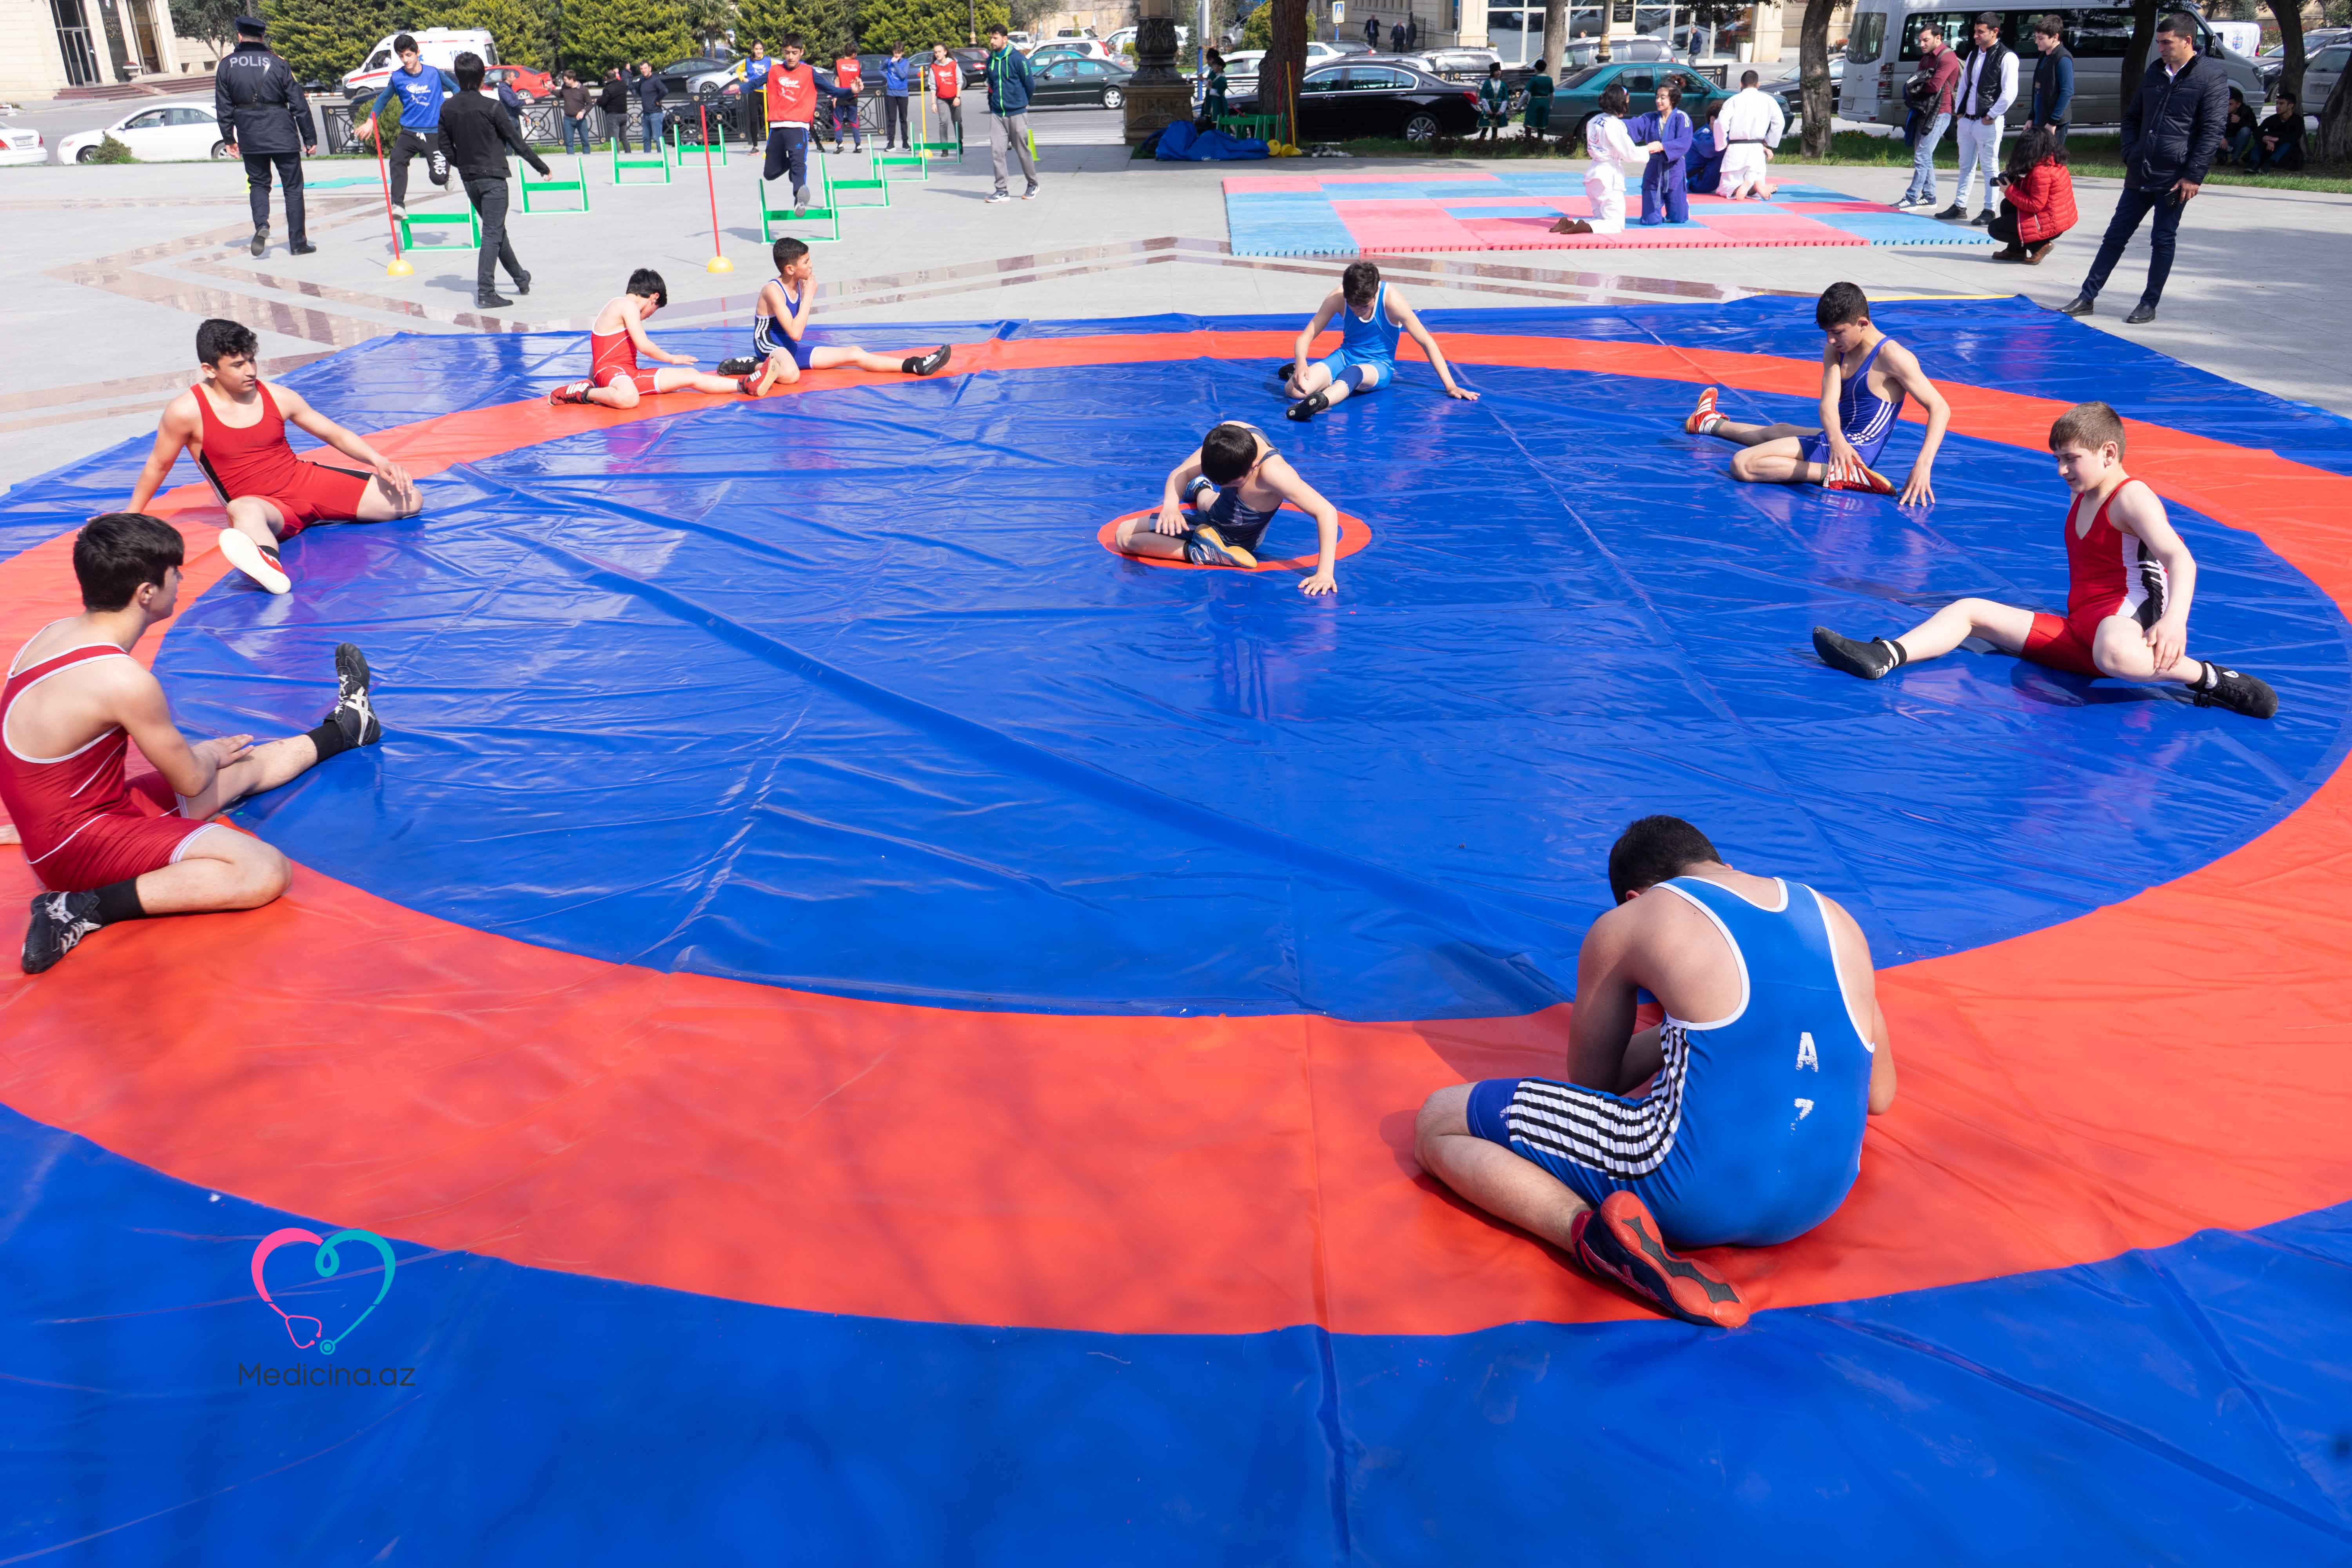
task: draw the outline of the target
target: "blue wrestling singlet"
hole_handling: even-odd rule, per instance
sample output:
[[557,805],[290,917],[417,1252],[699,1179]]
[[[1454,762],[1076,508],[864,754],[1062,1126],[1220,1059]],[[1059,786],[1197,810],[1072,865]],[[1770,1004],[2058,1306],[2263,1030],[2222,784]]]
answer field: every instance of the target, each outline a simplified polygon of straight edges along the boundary
[[[795,340],[780,325],[778,318],[765,313],[755,313],[753,332],[753,355],[761,361],[777,353],[787,353],[802,370],[811,369],[812,346],[803,340]],[[799,314],[800,299],[782,287],[780,281],[778,288],[789,314]]]
[[1780,907],[1762,910],[1717,883],[1681,877],[1659,885],[1708,913],[1731,946],[1741,974],[1743,1000],[1726,1018],[1698,1024],[1668,1016],[1660,1033],[1664,1064],[1649,1092],[1639,1100],[1540,1079],[1487,1080],[1475,1085],[1468,1104],[1469,1131],[1536,1163],[1597,1207],[1612,1190],[1632,1190],[1652,1209],[1669,1246],[1772,1245],[1802,1235],[1835,1212],[1857,1175],[1873,1058],[1866,1023],[1852,1016],[1839,984],[1822,902],[1810,887],[1780,879]]
[[1366,393],[1395,378],[1395,353],[1402,329],[1388,318],[1385,307],[1386,283],[1381,284],[1368,319],[1359,317],[1344,300],[1338,317],[1343,332],[1340,349],[1320,361],[1335,383],[1351,367],[1361,371],[1353,390]]
[[[1239,485],[1218,487],[1203,475],[1196,475],[1186,489],[1183,500],[1193,515],[1195,527],[1204,522],[1214,526],[1226,543],[1255,552],[1280,507],[1260,510],[1241,503]],[[1203,506],[1204,492],[1215,491],[1214,499]]]
[[[1899,386],[1892,399],[1882,398],[1869,389],[1869,375],[1878,355],[1891,340],[1884,338],[1870,351],[1854,374],[1843,378],[1839,404],[1839,425],[1848,442],[1866,466],[1874,466],[1895,426],[1905,399]],[[1801,461],[1828,463],[1831,456],[1825,432],[1803,437],[1800,453]]]

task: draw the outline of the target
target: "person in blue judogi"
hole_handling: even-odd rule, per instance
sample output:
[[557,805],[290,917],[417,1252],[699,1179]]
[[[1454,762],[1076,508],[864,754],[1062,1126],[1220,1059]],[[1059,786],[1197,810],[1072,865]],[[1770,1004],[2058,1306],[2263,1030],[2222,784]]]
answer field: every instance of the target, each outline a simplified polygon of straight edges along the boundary
[[1682,224],[1688,222],[1685,159],[1693,143],[1694,129],[1690,118],[1679,109],[1680,87],[1671,82],[1657,89],[1654,110],[1636,117],[1627,128],[1636,145],[1655,142],[1663,149],[1651,155],[1643,177],[1642,225],[1654,226],[1663,223]]

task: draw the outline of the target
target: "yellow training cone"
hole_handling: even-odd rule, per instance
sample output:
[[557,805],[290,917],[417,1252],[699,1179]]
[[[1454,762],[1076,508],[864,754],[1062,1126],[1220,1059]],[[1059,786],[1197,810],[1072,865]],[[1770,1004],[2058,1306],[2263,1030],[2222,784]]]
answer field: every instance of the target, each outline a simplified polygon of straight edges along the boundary
[[411,277],[415,271],[414,265],[404,258],[397,257],[387,266],[387,277]]
[[734,269],[734,264],[721,253],[720,255],[715,255],[707,265],[706,271],[711,273],[731,273]]

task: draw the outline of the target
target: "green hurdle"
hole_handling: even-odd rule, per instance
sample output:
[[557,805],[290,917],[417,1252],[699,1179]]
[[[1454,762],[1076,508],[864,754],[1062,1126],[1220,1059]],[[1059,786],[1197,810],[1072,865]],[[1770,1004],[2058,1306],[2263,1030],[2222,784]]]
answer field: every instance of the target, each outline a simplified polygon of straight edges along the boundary
[[[706,144],[710,148],[715,164],[723,167],[729,163],[727,141],[724,125],[712,115],[709,128],[719,133],[708,142],[697,142],[691,144],[697,152]],[[681,169],[689,156],[688,141],[683,137],[683,127],[686,121],[682,117],[672,117],[668,126],[672,155]]]
[[625,152],[625,137],[615,137],[612,142],[613,179],[616,186],[624,184],[623,175],[625,170],[635,172],[658,171],[663,184],[671,184],[673,164],[666,149],[648,154],[629,154]]
[[544,197],[551,193],[575,192],[578,199],[578,205],[546,209],[546,216],[562,216],[587,213],[590,207],[589,189],[584,172],[584,155],[575,152],[572,155],[575,163],[574,178],[568,180],[553,178],[534,181],[528,164],[518,161],[516,174],[520,194],[520,210],[525,214],[533,213],[532,199],[535,193]]
[[779,228],[788,225],[826,224],[831,231],[824,236],[808,234],[798,237],[812,242],[831,242],[840,240],[840,211],[833,195],[833,184],[824,162],[812,149],[809,157],[817,185],[817,204],[796,212],[790,206],[779,208],[769,205],[770,181],[757,181],[762,217],[762,242],[772,245]]
[[459,211],[426,212],[404,215],[398,221],[402,248],[405,250],[418,248],[414,230],[419,226],[435,228],[463,224],[467,229],[470,239],[465,244],[446,243],[432,247],[443,249],[479,249],[481,235],[478,216],[469,200]]
[[928,168],[929,157],[919,149],[911,147],[904,153],[878,153],[875,155],[877,169],[886,182],[894,176],[892,171],[901,169],[915,170],[914,177],[927,182],[929,177]]
[[880,203],[862,202],[858,205],[888,207],[891,204],[887,175],[881,166],[881,153],[868,153],[870,177],[831,181],[831,189],[837,191],[878,191],[881,196]]

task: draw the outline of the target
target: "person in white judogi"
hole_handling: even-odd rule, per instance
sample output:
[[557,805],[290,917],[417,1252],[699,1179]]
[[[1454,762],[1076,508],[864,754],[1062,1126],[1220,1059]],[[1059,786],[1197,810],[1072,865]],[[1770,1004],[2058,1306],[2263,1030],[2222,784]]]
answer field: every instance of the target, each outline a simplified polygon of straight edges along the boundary
[[1978,16],[1971,32],[1975,45],[1953,93],[1959,162],[1958,186],[1953,205],[1936,216],[1945,219],[1967,218],[1972,183],[1980,171],[1983,180],[1982,210],[1973,221],[1977,226],[1988,226],[1993,219],[1993,182],[1999,170],[1999,151],[2004,127],[2003,117],[2017,97],[2018,62],[2015,53],[2002,45],[2000,37],[2000,16],[1988,12]]
[[1726,153],[1717,189],[1728,199],[1739,199],[1742,195],[1769,196],[1773,189],[1767,181],[1767,149],[1778,147],[1786,129],[1786,117],[1780,100],[1758,89],[1759,73],[1752,69],[1743,73],[1740,89],[1717,112],[1715,135]]
[[1565,217],[1552,226],[1555,233],[1620,233],[1625,228],[1625,184],[1629,172],[1637,176],[1651,154],[1663,150],[1660,142],[1634,143],[1626,129],[1623,118],[1631,107],[1630,94],[1621,84],[1613,83],[1601,93],[1600,111],[1584,125],[1585,141],[1591,161],[1584,184],[1592,212],[1591,221]]

